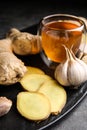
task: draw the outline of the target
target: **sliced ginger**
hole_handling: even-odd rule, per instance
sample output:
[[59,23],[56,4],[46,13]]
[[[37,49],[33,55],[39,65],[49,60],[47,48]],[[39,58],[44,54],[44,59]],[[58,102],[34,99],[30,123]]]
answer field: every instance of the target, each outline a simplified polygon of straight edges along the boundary
[[41,86],[43,84],[49,80],[51,80],[53,79],[49,76],[45,74],[41,75],[43,74],[29,74],[28,76],[28,74],[24,76],[20,81],[21,84],[24,89],[28,91],[37,91]]
[[27,70],[26,75],[33,74],[45,74],[45,72],[39,68],[30,66],[26,66]]
[[67,100],[67,94],[64,88],[60,85],[59,85],[57,81],[52,78],[52,77],[45,74],[38,73],[37,71],[33,71],[33,69],[30,70],[32,70],[31,74],[30,72],[24,75],[25,76],[21,79],[20,83],[25,90],[27,90],[27,92],[22,92],[18,94],[17,99],[17,108],[21,115],[31,120],[35,120],[34,121],[38,120],[40,121],[45,119],[49,117],[51,115],[49,114],[57,115],[61,112],[65,105]]
[[17,108],[20,114],[24,117],[30,120],[39,121],[40,119],[40,121],[48,118],[51,112],[51,108],[50,103],[47,97],[40,93],[30,92],[20,92],[17,96]]
[[50,101],[51,105],[51,113],[55,115],[56,115],[61,112],[66,103],[67,97],[67,96],[66,92],[62,86],[58,84],[55,80],[49,80],[49,81],[44,83],[39,89],[38,92],[42,93],[46,96],[47,96]]

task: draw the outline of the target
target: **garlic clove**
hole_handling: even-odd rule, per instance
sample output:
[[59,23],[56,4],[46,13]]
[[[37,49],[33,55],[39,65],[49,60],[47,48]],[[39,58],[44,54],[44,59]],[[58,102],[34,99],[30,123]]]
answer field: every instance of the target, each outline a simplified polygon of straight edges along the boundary
[[0,97],[0,117],[3,116],[9,112],[12,106],[12,101],[9,99],[5,97]]
[[68,80],[67,74],[67,70],[68,60],[64,63],[62,63],[57,66],[55,70],[55,75],[54,73],[55,77],[55,78],[61,85],[66,86],[70,86],[70,84]]
[[73,61],[75,62],[70,62],[68,68],[68,73],[67,74],[69,82],[72,86],[76,86],[79,85],[87,79],[87,78],[85,79],[84,75],[85,77],[84,73],[85,73],[84,69],[81,64],[77,63],[79,62]]

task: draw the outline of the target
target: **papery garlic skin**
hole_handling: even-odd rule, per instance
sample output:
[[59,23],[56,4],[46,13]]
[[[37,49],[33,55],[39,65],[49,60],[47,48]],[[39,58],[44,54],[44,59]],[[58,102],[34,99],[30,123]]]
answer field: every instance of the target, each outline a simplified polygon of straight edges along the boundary
[[59,64],[56,68],[54,74],[55,78],[61,85],[66,86],[75,86],[73,87],[79,86],[79,85],[87,80],[87,64],[81,60],[76,57],[72,51],[65,47],[67,56],[67,58],[65,62]]
[[55,79],[62,85],[65,86],[70,86],[70,84],[68,80],[67,73],[67,69],[68,61],[65,62],[60,64],[59,64],[56,69],[54,75],[55,75]]
[[67,73],[68,81],[71,85],[76,86],[81,84],[81,83],[86,81],[87,79],[87,66],[84,62],[82,63],[82,60],[81,63],[83,64],[80,64],[80,63],[74,60],[73,62],[69,62],[68,65],[68,69]]

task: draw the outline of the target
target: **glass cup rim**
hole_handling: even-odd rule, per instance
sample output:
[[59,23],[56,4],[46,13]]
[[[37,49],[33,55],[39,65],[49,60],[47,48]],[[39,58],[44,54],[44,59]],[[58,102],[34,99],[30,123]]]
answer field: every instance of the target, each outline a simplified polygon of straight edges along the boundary
[[[67,31],[73,31],[82,30],[84,28],[86,31],[86,25],[84,21],[77,16],[69,14],[51,14],[53,15],[48,15],[42,18],[41,22],[44,27],[45,25],[45,20],[50,19],[48,18],[52,18],[55,17],[53,18],[61,17],[72,18],[72,22],[73,20],[78,22],[79,24],[80,22],[80,26],[76,28],[72,29],[65,29],[66,32]],[[46,26],[46,28],[50,29],[54,31],[64,31],[65,30],[58,29],[56,29],[49,27]]]

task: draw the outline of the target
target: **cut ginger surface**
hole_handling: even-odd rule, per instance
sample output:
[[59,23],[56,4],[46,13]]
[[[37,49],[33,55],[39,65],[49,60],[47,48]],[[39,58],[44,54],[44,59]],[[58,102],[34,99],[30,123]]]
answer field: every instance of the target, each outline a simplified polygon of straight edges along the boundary
[[51,112],[51,108],[50,103],[48,99],[49,98],[46,98],[43,94],[39,93],[31,92],[20,92],[17,96],[17,108],[20,114],[24,117],[30,120],[39,121],[39,120],[43,120],[49,117],[49,116]]

